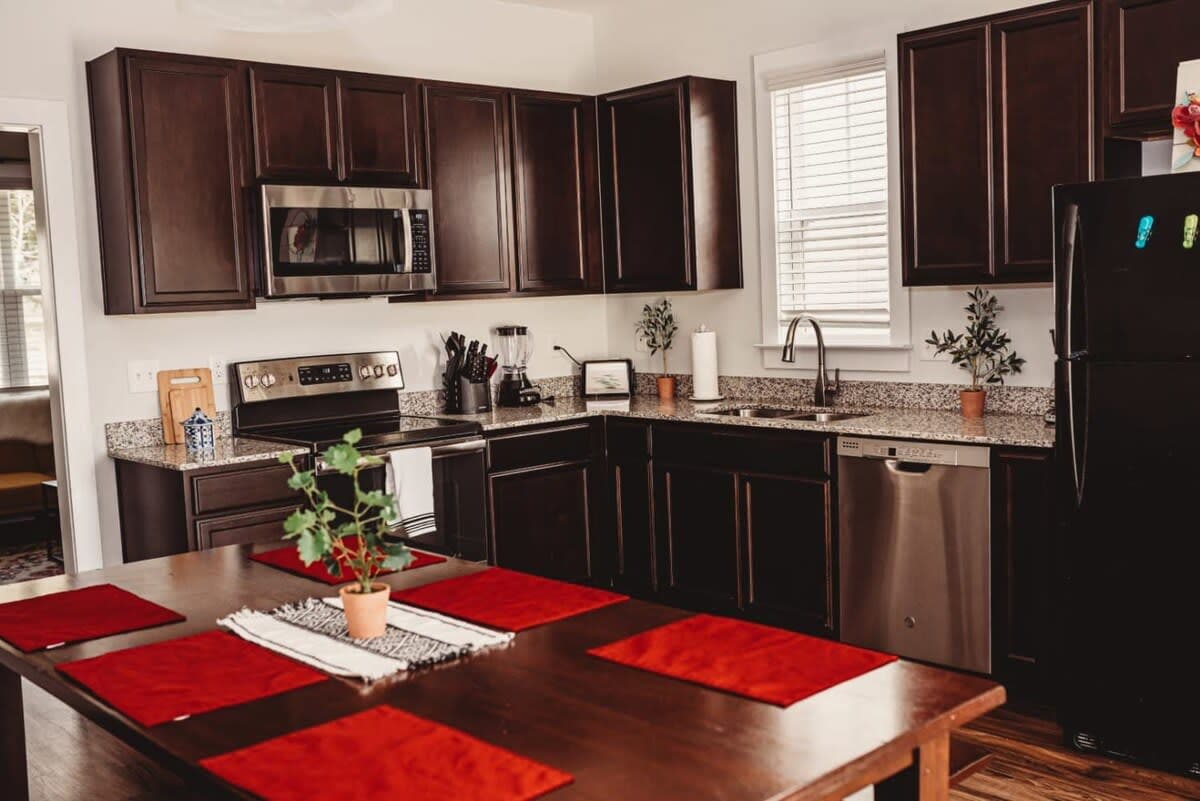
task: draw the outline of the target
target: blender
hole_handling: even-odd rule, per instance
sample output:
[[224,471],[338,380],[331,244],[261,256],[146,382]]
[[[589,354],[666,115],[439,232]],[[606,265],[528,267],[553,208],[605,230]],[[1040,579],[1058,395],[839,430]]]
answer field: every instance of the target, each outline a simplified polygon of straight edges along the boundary
[[496,328],[501,369],[501,375],[497,395],[497,403],[501,406],[525,406],[537,404],[542,400],[541,392],[533,386],[527,375],[526,368],[531,349],[531,341],[527,327],[522,325],[505,325]]

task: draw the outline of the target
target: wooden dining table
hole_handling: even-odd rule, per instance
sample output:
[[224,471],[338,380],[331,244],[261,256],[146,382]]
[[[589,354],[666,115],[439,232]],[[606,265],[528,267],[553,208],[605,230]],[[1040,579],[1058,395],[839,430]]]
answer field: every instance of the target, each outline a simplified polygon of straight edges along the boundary
[[[232,546],[0,587],[0,603],[70,589],[109,582],[186,615],[187,621],[27,654],[0,640],[0,786],[10,801],[28,800],[21,678],[39,686],[95,724],[194,786],[203,798],[254,798],[203,770],[197,761],[383,704],[451,726],[480,739],[571,774],[575,782],[546,796],[549,801],[785,801],[835,801],[873,784],[879,801],[945,801],[949,795],[951,733],[1004,703],[1004,688],[983,678],[900,660],[783,708],[589,657],[587,650],[690,615],[685,611],[635,599],[519,633],[509,646],[370,684],[338,679],[150,728],[137,724],[55,670],[56,664],[214,629],[218,618],[243,607],[265,610],[300,599],[333,594],[331,587],[249,560],[254,546]],[[384,577],[395,588],[411,587],[484,569],[481,565],[452,561]],[[354,758],[357,771],[370,759],[376,770],[388,771],[388,756],[368,749]]]

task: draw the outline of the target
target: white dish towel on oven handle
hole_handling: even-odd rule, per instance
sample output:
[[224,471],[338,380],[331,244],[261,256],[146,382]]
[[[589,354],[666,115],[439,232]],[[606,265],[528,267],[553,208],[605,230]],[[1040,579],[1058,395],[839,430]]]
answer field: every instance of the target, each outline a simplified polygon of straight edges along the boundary
[[437,527],[435,515],[432,464],[432,450],[428,447],[414,447],[391,451],[387,456],[386,473],[386,491],[396,496],[399,517],[391,523],[394,532],[410,538],[436,533]]

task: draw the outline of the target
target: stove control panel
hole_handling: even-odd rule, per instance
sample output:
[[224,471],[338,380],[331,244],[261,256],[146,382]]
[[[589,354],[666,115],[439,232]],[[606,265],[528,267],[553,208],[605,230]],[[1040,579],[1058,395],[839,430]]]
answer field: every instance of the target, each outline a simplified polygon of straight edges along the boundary
[[232,373],[241,403],[252,403],[294,397],[302,397],[384,389],[400,390],[405,387],[398,353],[394,351],[375,352],[264,360],[233,364]]

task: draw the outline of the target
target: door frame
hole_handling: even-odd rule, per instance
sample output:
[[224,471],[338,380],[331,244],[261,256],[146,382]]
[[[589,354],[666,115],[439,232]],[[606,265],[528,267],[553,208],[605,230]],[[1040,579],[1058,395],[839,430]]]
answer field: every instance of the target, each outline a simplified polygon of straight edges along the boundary
[[83,317],[82,268],[83,260],[79,245],[68,112],[65,101],[0,97],[0,130],[28,134],[37,221],[52,423],[65,569],[68,575],[103,567],[95,463]]

